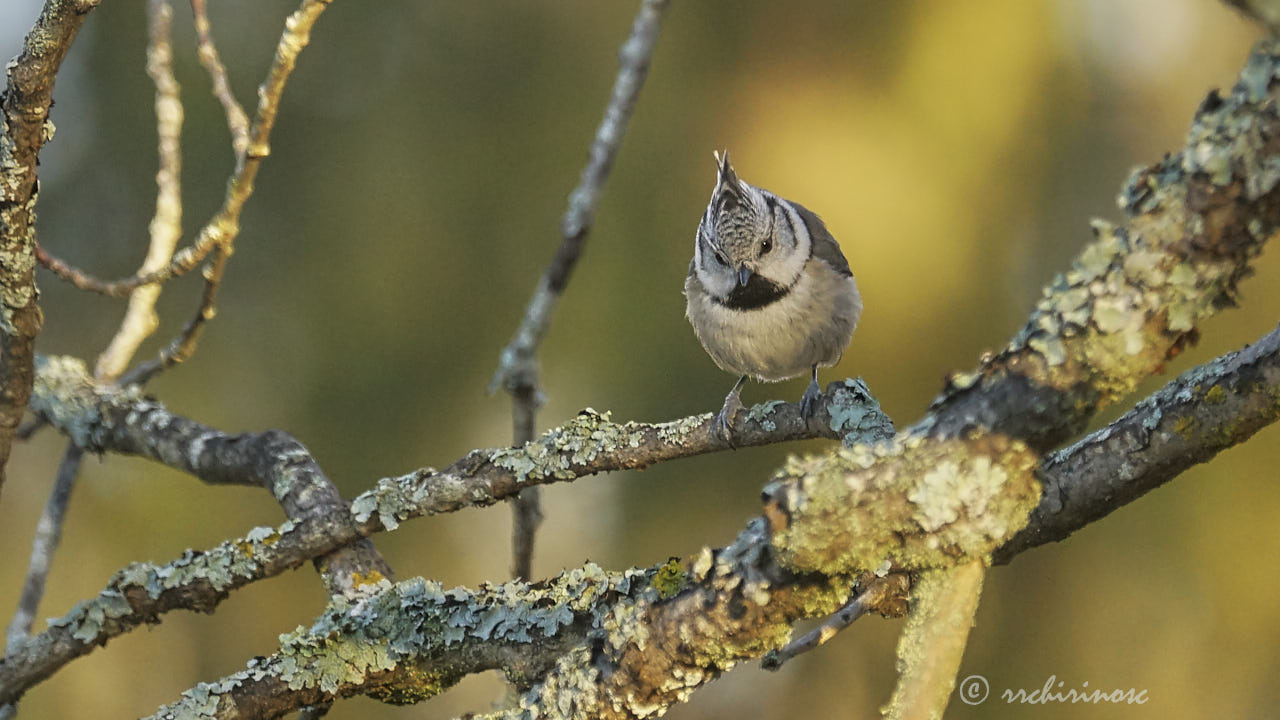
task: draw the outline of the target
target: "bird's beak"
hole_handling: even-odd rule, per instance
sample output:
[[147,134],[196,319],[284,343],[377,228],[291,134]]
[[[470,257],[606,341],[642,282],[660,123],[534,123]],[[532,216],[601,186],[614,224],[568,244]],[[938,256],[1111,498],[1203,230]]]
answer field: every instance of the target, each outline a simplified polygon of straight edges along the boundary
[[753,274],[751,270],[745,265],[740,265],[737,276],[738,284],[741,287],[745,287],[750,280]]

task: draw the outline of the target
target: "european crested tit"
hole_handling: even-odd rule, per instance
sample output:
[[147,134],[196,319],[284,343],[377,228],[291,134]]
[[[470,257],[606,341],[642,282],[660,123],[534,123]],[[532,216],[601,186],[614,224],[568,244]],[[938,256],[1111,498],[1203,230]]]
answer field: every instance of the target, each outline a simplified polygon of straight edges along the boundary
[[811,417],[821,391],[817,382],[817,368],[835,365],[850,341],[862,309],[862,301],[845,256],[818,216],[802,206],[738,179],[726,153],[716,155],[718,170],[716,186],[696,233],[694,256],[685,282],[686,314],[701,344],[719,368],[741,376],[729,393],[715,421],[716,431],[730,442],[735,414],[742,409],[739,393],[748,376],[762,382],[776,382],[811,372],[811,381],[799,402],[803,417]]

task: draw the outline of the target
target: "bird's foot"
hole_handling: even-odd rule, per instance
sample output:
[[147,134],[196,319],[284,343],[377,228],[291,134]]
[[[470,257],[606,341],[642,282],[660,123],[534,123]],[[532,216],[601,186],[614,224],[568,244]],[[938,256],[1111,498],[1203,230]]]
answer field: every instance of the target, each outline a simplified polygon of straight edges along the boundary
[[743,408],[737,392],[731,392],[726,398],[722,408],[713,421],[713,431],[731,447],[735,447],[732,437],[734,418]]
[[821,390],[816,380],[814,378],[807,387],[799,403],[800,407],[800,415],[807,425],[817,411],[822,395]]

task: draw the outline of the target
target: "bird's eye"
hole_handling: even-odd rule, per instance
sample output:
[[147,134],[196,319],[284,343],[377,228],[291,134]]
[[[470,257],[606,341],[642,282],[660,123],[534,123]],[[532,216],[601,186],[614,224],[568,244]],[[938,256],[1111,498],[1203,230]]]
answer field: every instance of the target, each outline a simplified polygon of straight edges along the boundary
[[760,254],[764,255],[770,252],[773,246],[773,241],[769,238],[767,238],[762,241],[760,248]]

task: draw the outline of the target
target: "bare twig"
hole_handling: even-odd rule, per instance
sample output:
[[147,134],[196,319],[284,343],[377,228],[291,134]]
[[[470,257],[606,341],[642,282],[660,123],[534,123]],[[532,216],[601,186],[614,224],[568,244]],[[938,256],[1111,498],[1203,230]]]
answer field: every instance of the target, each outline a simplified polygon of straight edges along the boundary
[[[589,161],[569,199],[569,205],[561,224],[562,242],[528,304],[520,327],[501,353],[499,366],[488,388],[492,393],[500,386],[508,390],[513,399],[514,442],[518,445],[533,439],[536,412],[542,401],[538,383],[537,350],[550,325],[551,316],[578,260],[591,226],[597,202],[611,169],[646,77],[668,0],[643,0],[628,38],[619,51],[619,69],[604,116],[591,146]],[[537,490],[532,488],[513,503],[513,576],[529,578],[535,532],[542,519]]]
[[239,218],[245,204],[253,192],[255,178],[263,159],[269,155],[269,139],[278,113],[281,96],[301,52],[309,42],[311,29],[331,0],[303,0],[298,8],[287,20],[266,78],[259,89],[259,102],[249,133],[249,142],[229,181],[223,207],[205,226],[194,247],[202,247],[205,242],[214,243],[212,256],[204,271],[204,290],[196,312],[176,338],[153,359],[133,368],[123,379],[124,383],[144,382],[158,372],[188,359],[195,349],[205,324],[215,316],[218,291],[239,230]]
[[111,281],[103,280],[71,265],[42,248],[37,248],[36,256],[39,264],[52,272],[55,276],[79,289],[112,297],[126,297],[134,290],[145,285],[163,282],[186,274],[199,265],[217,245],[217,236],[203,233],[194,244],[175,253],[171,262],[165,267],[155,271],[134,275]]
[[[181,235],[182,206],[181,185],[181,131],[183,120],[183,108],[180,98],[180,88],[173,73],[171,34],[173,8],[168,0],[148,0],[148,26],[147,71],[156,87],[155,105],[157,121],[159,166],[156,177],[158,188],[155,213],[150,225],[150,242],[148,252],[138,274],[143,275],[159,271],[169,266]],[[98,359],[94,375],[101,380],[115,379],[125,370],[141,343],[155,331],[159,322],[155,309],[162,287],[158,282],[138,287],[131,294],[125,316],[117,333]]]
[[243,108],[232,92],[226,70],[220,59],[212,34],[211,25],[208,18],[205,0],[191,0],[194,27],[197,37],[197,56],[211,78],[213,94],[224,108],[228,127],[232,137],[232,148],[239,170],[244,161],[250,141],[250,130],[248,118]]
[[72,489],[80,467],[83,451],[73,443],[69,443],[56,474],[54,484],[42,515],[38,522],[33,540],[27,573],[17,610],[6,632],[6,646],[10,651],[23,641],[29,634],[41,601],[54,554],[60,542],[62,528]]
[[54,132],[49,116],[56,73],[87,15],[100,0],[47,0],[19,55],[5,66],[6,86],[0,97],[0,209],[0,489],[15,432],[22,418],[33,384],[34,341],[42,325],[34,277],[36,239],[34,214],[37,196],[37,161],[41,148]]
[[[81,464],[83,451],[73,443],[69,443],[55,476],[55,480],[44,510],[38,522],[32,544],[27,573],[17,608],[6,632],[6,655],[10,654],[26,640],[29,635],[43,596],[54,555],[60,543],[62,528],[72,489]],[[8,720],[16,715],[17,703],[0,704],[0,720]]]
[[886,617],[899,617],[906,613],[906,602],[910,581],[906,574],[895,573],[882,577],[869,576],[865,579],[856,595],[840,609],[811,631],[791,641],[781,649],[766,654],[761,663],[762,670],[777,671],[788,661],[799,655],[825,645],[842,630],[867,613],[877,612]]

